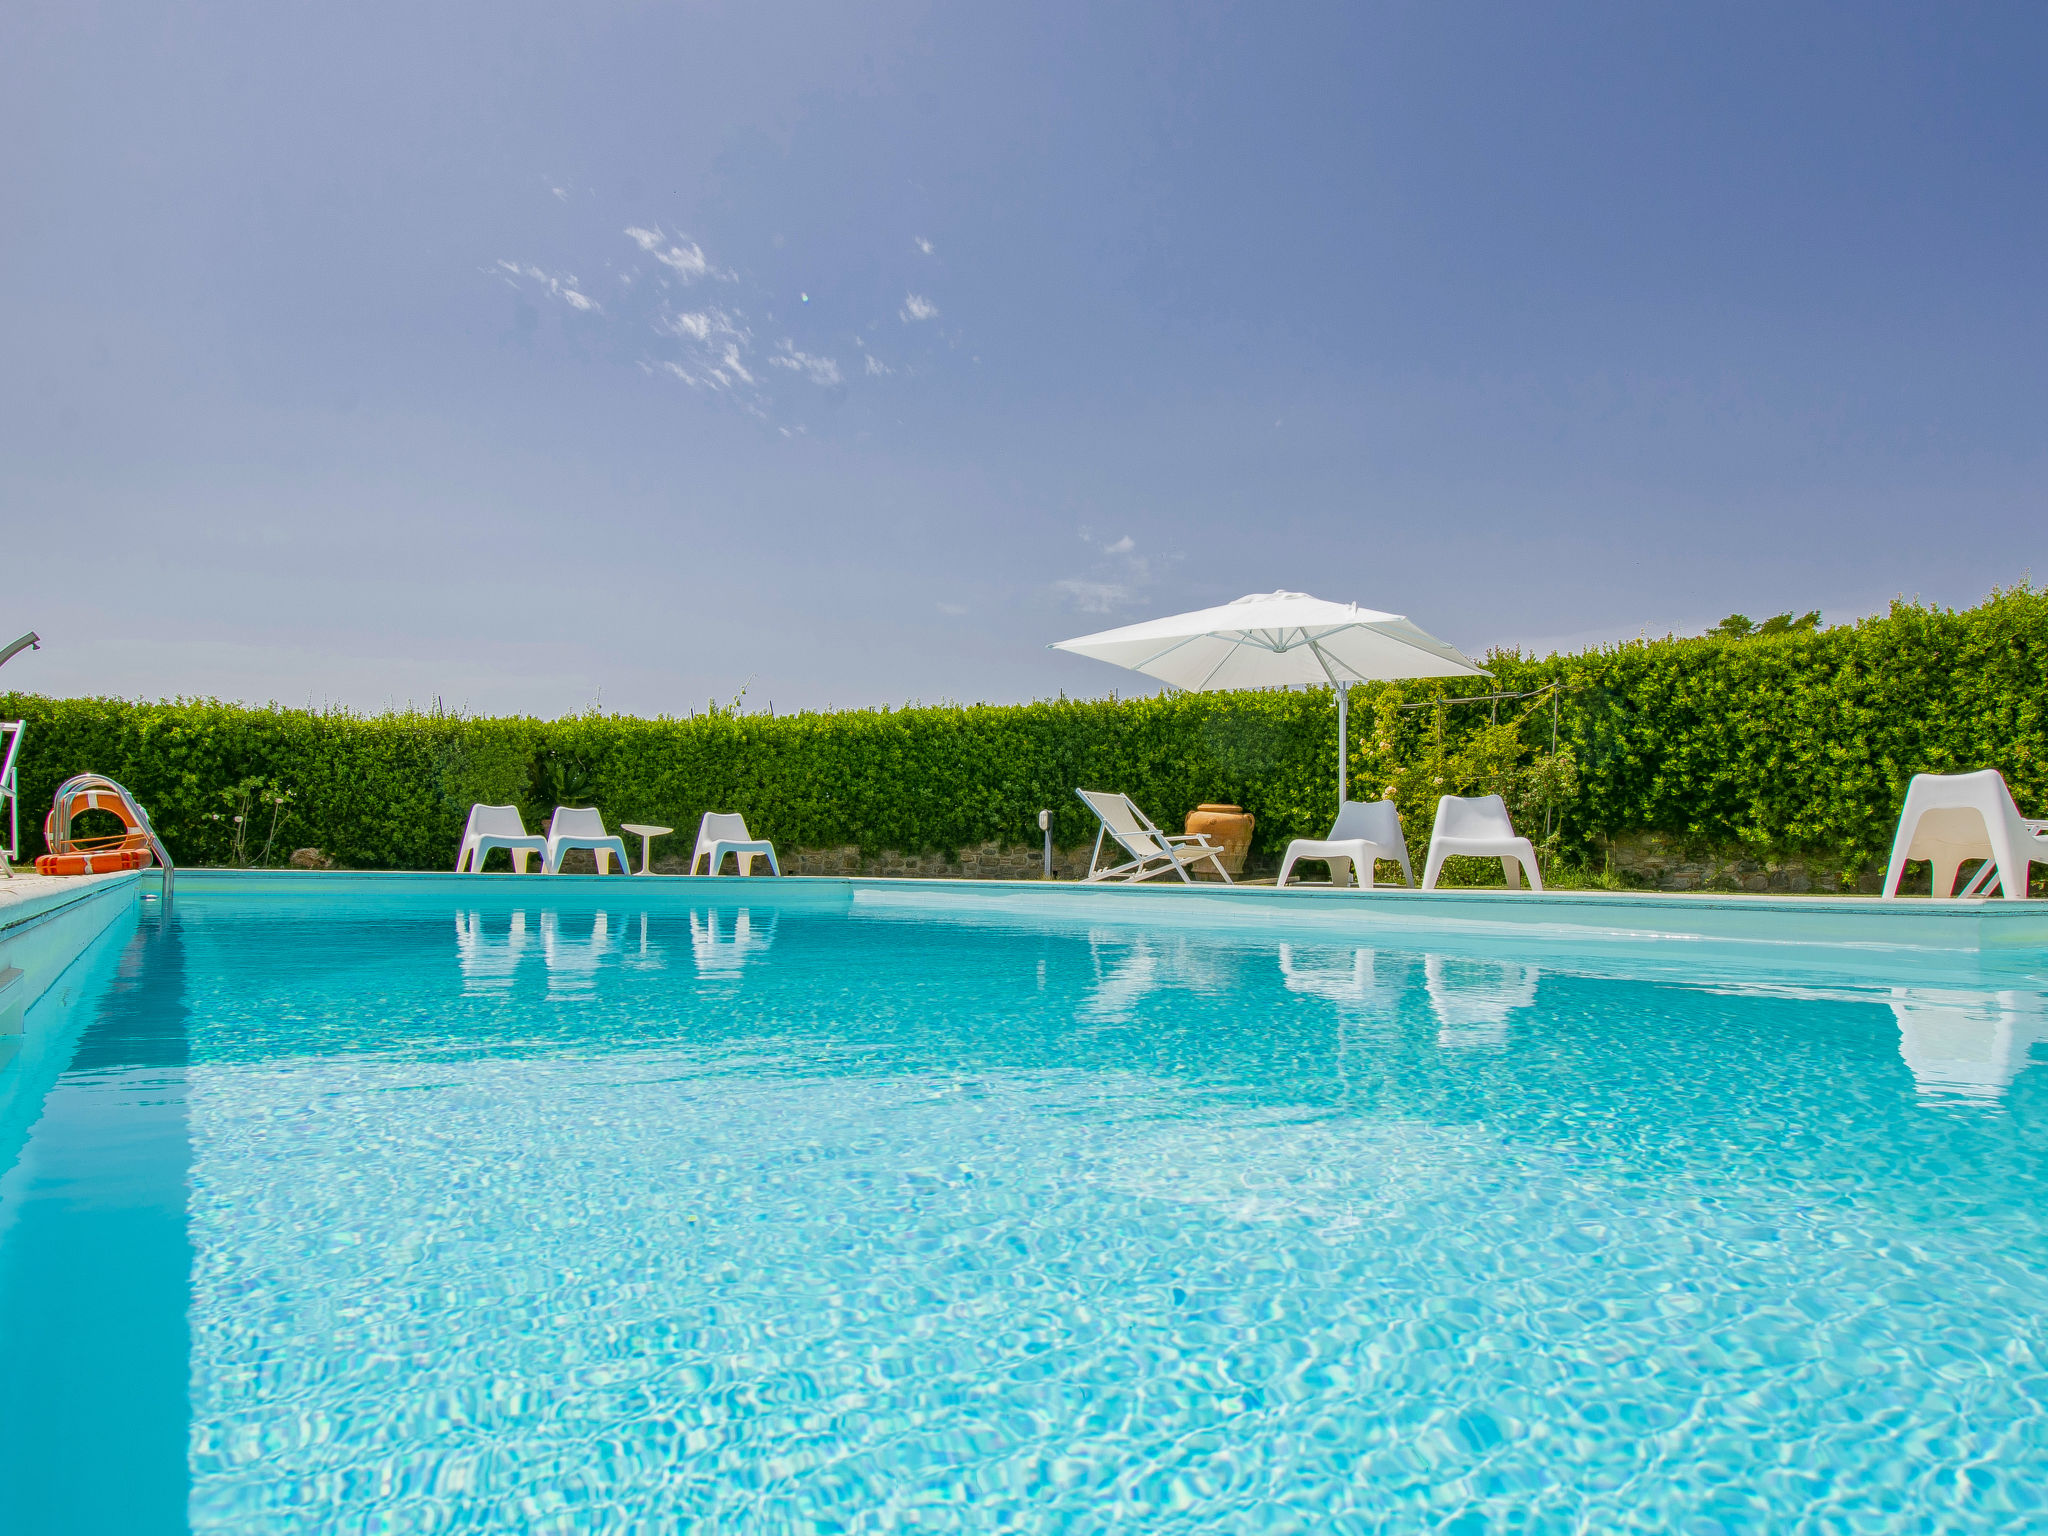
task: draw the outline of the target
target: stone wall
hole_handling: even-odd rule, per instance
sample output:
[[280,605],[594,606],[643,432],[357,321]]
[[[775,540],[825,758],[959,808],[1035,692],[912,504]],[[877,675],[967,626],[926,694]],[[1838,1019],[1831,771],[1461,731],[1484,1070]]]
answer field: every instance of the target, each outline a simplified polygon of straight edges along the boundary
[[[1867,868],[1851,876],[1839,860],[1820,855],[1791,858],[1760,858],[1750,850],[1716,849],[1684,844],[1683,840],[1658,833],[1631,833],[1618,836],[1602,847],[1610,868],[1629,885],[1665,891],[1705,890],[1794,893],[1880,894],[1885,870],[1881,867]],[[1916,879],[1921,892],[1927,890],[1928,876],[1924,865],[1910,870],[1906,888]]]
[[[854,845],[817,849],[778,849],[778,859],[785,875],[990,880],[1034,880],[1043,878],[1043,848],[989,843],[953,852],[905,853],[888,849],[865,855]],[[1054,878],[1061,880],[1079,880],[1086,877],[1093,843],[1054,851]],[[664,874],[688,874],[687,853],[655,858],[653,869]],[[1253,856],[1247,860],[1245,878],[1274,874],[1279,861]],[[1124,862],[1120,851],[1112,848],[1104,854],[1104,863]],[[1197,873],[1197,877],[1214,880],[1216,876]]]
[[[864,856],[857,847],[777,849],[782,872],[789,875],[857,877],[1027,880],[1043,878],[1042,848],[989,843],[953,852],[907,853],[887,849]],[[1054,868],[1056,879],[1079,879],[1085,876],[1092,844],[1072,849],[1054,849]],[[658,873],[688,873],[687,853],[654,861]]]

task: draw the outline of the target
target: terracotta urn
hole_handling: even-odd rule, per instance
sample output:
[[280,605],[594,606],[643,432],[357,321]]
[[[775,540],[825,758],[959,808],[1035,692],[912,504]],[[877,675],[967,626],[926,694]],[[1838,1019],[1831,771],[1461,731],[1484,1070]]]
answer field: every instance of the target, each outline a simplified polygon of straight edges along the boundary
[[[1205,836],[1221,849],[1221,862],[1233,878],[1241,874],[1249,849],[1256,818],[1237,805],[1202,804],[1186,817],[1185,828],[1187,834]],[[1199,865],[1189,865],[1189,873],[1215,880],[1214,865],[1206,861]]]

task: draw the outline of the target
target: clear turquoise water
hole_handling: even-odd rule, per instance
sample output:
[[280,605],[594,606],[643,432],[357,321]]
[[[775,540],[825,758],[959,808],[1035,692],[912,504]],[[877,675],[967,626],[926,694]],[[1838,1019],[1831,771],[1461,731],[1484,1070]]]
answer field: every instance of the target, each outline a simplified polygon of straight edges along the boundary
[[192,879],[168,925],[146,910],[79,963],[0,1082],[0,1529],[10,1532],[1977,1531],[2048,1529],[2048,1069],[2043,986],[2025,956],[1996,973],[1865,955],[1841,973],[1696,946],[1676,959],[1403,935],[1166,928],[973,904],[899,912],[692,887],[332,882],[321,901]]

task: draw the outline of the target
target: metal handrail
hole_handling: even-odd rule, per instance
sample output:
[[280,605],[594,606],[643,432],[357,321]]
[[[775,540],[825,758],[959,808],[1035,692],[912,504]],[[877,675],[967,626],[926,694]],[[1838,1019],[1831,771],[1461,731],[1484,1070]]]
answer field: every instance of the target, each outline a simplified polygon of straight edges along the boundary
[[0,850],[0,867],[10,879],[13,875],[12,865],[19,860],[19,831],[18,822],[19,804],[18,759],[25,721],[0,722],[0,733],[6,733],[6,751],[0,761],[0,798],[5,800],[8,812],[8,838],[5,848]]
[[95,774],[80,774],[65,781],[56,792],[48,841],[52,853],[71,851],[71,802],[80,795],[90,793],[112,793],[131,815],[163,871],[165,904],[172,900],[175,877],[175,866],[143,807],[134,798],[127,789],[111,779]]

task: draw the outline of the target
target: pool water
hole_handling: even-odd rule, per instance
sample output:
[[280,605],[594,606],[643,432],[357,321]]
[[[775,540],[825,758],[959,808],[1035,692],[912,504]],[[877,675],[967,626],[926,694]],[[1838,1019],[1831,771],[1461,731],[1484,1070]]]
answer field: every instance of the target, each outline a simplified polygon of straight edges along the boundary
[[0,1519],[7,1532],[1755,1532],[2013,1531],[2048,1524],[2048,994],[2026,956],[1997,972],[1858,956],[1854,971],[1765,974],[1739,945],[1631,960],[1539,945],[1313,927],[1227,930],[1126,921],[963,898],[909,909],[771,886],[422,881],[286,887],[192,880],[168,922],[151,906],[107,936],[30,1020],[48,1043],[0,1072]]

